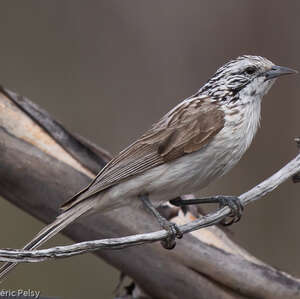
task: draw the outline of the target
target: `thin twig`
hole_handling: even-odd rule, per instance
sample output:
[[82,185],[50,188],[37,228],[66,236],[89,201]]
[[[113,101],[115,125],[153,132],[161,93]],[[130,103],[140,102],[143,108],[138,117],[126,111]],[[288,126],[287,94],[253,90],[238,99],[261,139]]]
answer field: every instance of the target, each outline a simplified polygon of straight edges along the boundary
[[[59,246],[47,249],[37,250],[32,251],[24,250],[4,249],[0,251],[0,261],[7,262],[39,262],[54,258],[62,258],[102,249],[120,249],[124,248],[162,240],[167,237],[167,233],[164,229],[156,232],[140,234],[119,238],[115,238],[98,240],[82,242],[66,246]],[[265,195],[273,190],[282,183],[296,173],[300,171],[300,153],[295,158],[288,163],[282,168],[266,180],[239,196],[244,206],[245,206],[252,202],[261,198]],[[182,233],[186,233],[216,224],[229,215],[231,211],[227,206],[214,212],[179,227]]]

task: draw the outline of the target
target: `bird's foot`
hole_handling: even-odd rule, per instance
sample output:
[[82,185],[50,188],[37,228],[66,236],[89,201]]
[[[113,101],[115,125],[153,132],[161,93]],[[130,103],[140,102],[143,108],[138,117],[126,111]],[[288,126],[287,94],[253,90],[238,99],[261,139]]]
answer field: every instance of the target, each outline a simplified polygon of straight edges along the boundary
[[176,246],[176,242],[175,239],[177,238],[179,239],[183,237],[183,234],[177,225],[178,224],[173,223],[169,221],[164,218],[160,219],[160,226],[168,232],[168,235],[166,239],[160,242],[165,249],[172,249]]
[[167,249],[172,249],[176,246],[176,242],[175,239],[178,238],[182,238],[183,234],[179,228],[176,224],[169,221],[162,216],[152,204],[149,199],[147,195],[142,195],[138,198],[140,198],[146,208],[154,215],[161,227],[167,231],[168,233],[167,237],[165,240],[161,241],[162,246]]
[[241,218],[244,207],[239,197],[235,196],[223,196],[221,195],[216,197],[220,200],[219,201],[220,208],[227,206],[231,209],[231,213],[229,216],[231,219],[228,221],[227,222],[225,218],[221,223],[222,225],[227,226],[228,226],[239,221]]
[[222,208],[226,206],[227,206],[231,209],[231,213],[229,217],[231,218],[231,220],[227,222],[225,218],[221,223],[222,225],[227,226],[237,222],[241,219],[241,216],[244,208],[242,203],[239,198],[240,197],[234,196],[230,196],[218,195],[220,196],[215,196],[211,197],[196,199],[186,199],[177,198],[170,201],[170,203],[176,206],[183,206],[195,204],[212,203],[218,203],[221,209]]

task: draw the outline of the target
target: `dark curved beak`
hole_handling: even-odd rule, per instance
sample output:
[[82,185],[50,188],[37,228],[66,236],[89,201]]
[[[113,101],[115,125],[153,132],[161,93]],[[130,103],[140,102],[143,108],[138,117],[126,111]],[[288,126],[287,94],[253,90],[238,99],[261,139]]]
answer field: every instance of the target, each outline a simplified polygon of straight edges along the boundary
[[293,74],[297,74],[299,72],[297,71],[286,67],[274,65],[271,69],[266,72],[265,73],[266,80],[272,79],[285,75]]

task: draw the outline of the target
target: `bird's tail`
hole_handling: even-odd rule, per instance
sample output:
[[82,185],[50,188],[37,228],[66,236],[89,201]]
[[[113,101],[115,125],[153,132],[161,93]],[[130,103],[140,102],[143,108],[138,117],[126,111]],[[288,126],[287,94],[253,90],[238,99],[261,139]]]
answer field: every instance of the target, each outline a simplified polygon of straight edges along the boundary
[[[31,250],[35,249],[43,244],[58,233],[68,225],[78,218],[92,209],[93,205],[93,200],[89,199],[82,203],[71,208],[71,209],[64,212],[56,218],[56,220],[47,226],[43,229],[28,243],[22,248],[25,250]],[[6,262],[0,269],[0,281],[3,281],[4,277],[19,263],[10,262]]]

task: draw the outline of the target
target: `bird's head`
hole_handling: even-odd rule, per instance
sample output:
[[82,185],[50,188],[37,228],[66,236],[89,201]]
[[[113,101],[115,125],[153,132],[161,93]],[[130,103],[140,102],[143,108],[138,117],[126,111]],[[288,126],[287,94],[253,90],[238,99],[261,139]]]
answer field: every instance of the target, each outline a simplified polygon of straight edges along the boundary
[[277,78],[284,75],[298,73],[296,71],[286,67],[277,66],[269,60],[260,56],[244,55],[230,61],[218,69],[217,71],[205,85],[200,89],[200,93],[209,95],[212,99],[222,101],[226,103],[233,103],[242,98],[248,101],[255,98],[261,98],[266,94]]

